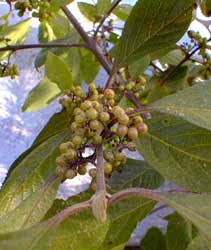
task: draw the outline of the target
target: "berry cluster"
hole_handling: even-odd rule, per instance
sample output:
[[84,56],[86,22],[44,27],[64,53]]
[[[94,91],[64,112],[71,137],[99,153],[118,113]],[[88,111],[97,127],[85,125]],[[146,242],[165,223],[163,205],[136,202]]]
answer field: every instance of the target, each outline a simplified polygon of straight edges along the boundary
[[[57,170],[57,174],[65,178],[74,178],[77,173],[82,174],[86,174],[86,165],[89,161],[95,166],[96,154],[96,149],[99,144],[102,144],[103,148],[104,162],[104,172],[107,178],[109,177],[113,171],[119,171],[122,164],[126,162],[126,157],[123,150],[127,149],[131,151],[135,151],[136,147],[133,141],[137,139],[139,135],[147,133],[148,128],[141,116],[136,114],[136,112],[132,109],[125,110],[118,105],[116,100],[118,99],[113,89],[108,88],[101,92],[100,92],[93,83],[88,86],[88,93],[86,94],[78,87],[69,93],[66,98],[61,99],[60,103],[73,117],[71,124],[72,137],[71,141],[61,144],[60,149],[61,155],[56,160]],[[94,153],[90,156],[85,158],[83,154],[87,148],[92,149]],[[96,167],[89,170],[90,176],[95,177],[96,175]]]
[[39,18],[40,21],[48,21],[52,16],[50,0],[27,0],[23,1],[19,0],[17,1],[13,1],[11,2],[15,2],[14,7],[17,11],[18,9],[18,16],[21,17],[24,15],[25,11],[33,11],[32,14],[33,17]]
[[17,75],[18,77],[19,73],[16,65],[14,65],[10,66],[6,61],[6,63],[2,62],[0,64],[0,77],[9,77],[9,75],[11,79],[14,79]]
[[208,80],[211,75],[211,60],[210,56],[208,52],[211,48],[211,47],[208,42],[207,38],[202,38],[199,32],[189,31],[188,34],[191,40],[191,44],[192,44],[191,48],[195,48],[198,47],[199,49],[199,54],[202,58],[201,66],[199,67],[198,68],[197,75],[202,77],[202,78],[206,80],[207,78]]

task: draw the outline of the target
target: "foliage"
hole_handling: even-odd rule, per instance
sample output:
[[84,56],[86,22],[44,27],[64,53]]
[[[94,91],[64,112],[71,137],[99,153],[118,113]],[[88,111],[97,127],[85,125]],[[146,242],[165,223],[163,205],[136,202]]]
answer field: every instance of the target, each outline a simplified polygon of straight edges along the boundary
[[[210,16],[211,8],[211,0],[174,0],[170,1],[138,0],[135,5],[121,4],[121,0],[100,0],[89,3],[77,1],[77,5],[81,13],[92,25],[92,30],[86,31],[73,15],[72,0],[37,0],[29,1],[7,0],[10,11],[0,18],[0,77],[17,77],[18,73],[17,67],[11,59],[15,51],[27,49],[40,49],[37,53],[34,63],[35,68],[44,68],[42,79],[29,93],[23,105],[22,112],[31,112],[41,109],[58,100],[61,105],[61,111],[53,115],[29,149],[16,159],[10,169],[0,192],[0,250],[54,250],[58,249],[97,250],[123,250],[138,222],[163,207],[155,208],[156,202],[161,202],[176,211],[165,218],[168,224],[165,234],[157,228],[151,228],[140,242],[142,250],[198,250],[211,249],[211,185],[211,159],[210,155],[211,141],[211,81],[210,38],[204,38],[197,32],[188,29],[194,17],[195,8],[200,8],[204,15]],[[60,184],[69,179],[88,174],[93,178],[89,188],[78,196],[70,197],[66,201],[55,199]],[[38,44],[24,44],[33,18],[38,18],[39,24]],[[157,191],[166,180],[178,186],[174,189],[163,192]],[[14,13],[25,20],[9,27],[9,17]],[[107,79],[98,86],[95,78],[103,69],[107,72]],[[136,152],[143,160],[135,160],[128,157],[128,152]],[[32,18],[25,19],[26,12],[30,13]],[[206,20],[201,23],[207,27]]]

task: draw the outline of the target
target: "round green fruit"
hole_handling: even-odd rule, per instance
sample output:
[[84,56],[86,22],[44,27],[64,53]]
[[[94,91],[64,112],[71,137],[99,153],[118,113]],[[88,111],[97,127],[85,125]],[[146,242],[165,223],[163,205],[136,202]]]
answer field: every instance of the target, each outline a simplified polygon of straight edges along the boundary
[[110,174],[111,173],[113,169],[111,164],[107,162],[104,162],[104,173],[106,174]]
[[72,169],[68,169],[65,174],[65,178],[69,179],[73,179],[77,174],[77,172],[76,171]]
[[77,135],[75,135],[72,140],[73,144],[76,146],[81,146],[81,145],[83,141],[82,137]]
[[117,132],[116,132],[119,137],[125,137],[126,136],[128,131],[128,127],[125,125],[120,125],[122,124],[118,125]]
[[72,160],[77,156],[76,150],[72,149],[69,149],[64,155],[64,156],[66,159],[71,161]]
[[91,130],[98,130],[99,129],[101,125],[99,121],[97,120],[91,120],[89,126]]
[[91,168],[88,173],[89,173],[89,175],[93,178],[97,177],[96,176],[96,168]]
[[99,115],[99,119],[103,122],[108,122],[110,120],[110,116],[108,112],[101,112]]
[[107,99],[113,99],[115,97],[115,93],[112,89],[106,88],[108,89],[105,89],[104,93],[104,97]]
[[95,120],[97,118],[98,114],[99,113],[95,110],[97,109],[91,108],[87,110],[86,113],[87,118],[91,120]]
[[138,131],[136,127],[130,127],[128,130],[128,138],[132,140],[136,140],[138,137]]
[[59,165],[56,169],[56,175],[58,175],[60,177],[64,177],[65,173],[66,173],[66,169],[62,167],[59,167]]
[[56,158],[56,166],[61,167],[65,167],[67,163],[66,162],[65,158],[61,156],[60,156]]

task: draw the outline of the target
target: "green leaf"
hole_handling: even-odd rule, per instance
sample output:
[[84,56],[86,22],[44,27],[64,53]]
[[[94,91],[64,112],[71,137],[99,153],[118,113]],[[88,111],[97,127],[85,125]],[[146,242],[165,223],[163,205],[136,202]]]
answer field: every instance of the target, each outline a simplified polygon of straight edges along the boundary
[[[171,193],[169,194],[164,194],[162,201],[168,205],[176,210],[176,211],[187,219],[191,221],[207,239],[211,240],[211,217],[210,213],[211,201],[211,195],[209,194],[205,194],[175,193]],[[186,231],[186,234],[187,238],[190,232]],[[184,247],[186,243],[190,240],[186,238],[187,242],[182,246]],[[172,249],[184,249],[182,248],[169,248]]]
[[200,7],[202,12],[205,16],[210,17],[211,13],[211,0],[199,0]]
[[63,60],[59,57],[50,52],[49,51],[45,65],[45,73],[48,79],[53,82],[57,84],[60,90],[63,92],[72,88],[73,84],[72,76],[71,72],[68,67]]
[[190,222],[178,214],[176,213],[174,213],[166,218],[168,218],[168,225],[166,235],[166,246],[167,250],[185,250],[188,244],[191,242],[192,238],[192,226]]
[[148,54],[153,53],[167,47],[169,47],[174,44],[180,39],[187,29],[191,21],[192,15],[192,10],[193,0],[189,0],[185,1],[181,0],[174,0],[170,1],[162,0],[158,1],[150,0],[139,0],[134,7],[126,23],[126,25],[122,35],[116,55],[115,63],[118,68],[126,64],[129,64],[141,58]]
[[79,73],[80,81],[85,81],[86,83],[90,83],[94,81],[100,69],[100,65],[96,60],[95,56],[89,51],[85,49],[81,49],[79,50],[80,56],[80,69]]
[[190,122],[206,129],[211,130],[211,82],[207,80],[206,82],[200,83],[177,93],[166,97],[150,105],[150,109],[170,114],[175,115]]
[[93,22],[95,22],[97,19],[97,15],[98,15],[96,6],[88,3],[82,2],[78,2],[77,5],[78,3],[78,7],[83,16],[87,18],[89,20]]
[[211,132],[196,126],[173,116],[165,115],[161,115],[159,116],[153,113],[152,115],[153,119],[147,121],[149,128],[148,134],[141,136],[141,138],[136,141],[138,150],[147,162],[163,176],[171,182],[188,189],[198,192],[210,192],[211,190],[210,182],[211,178],[211,158],[209,153],[211,146]]
[[111,7],[111,0],[98,0],[96,6],[98,15],[101,16],[105,15]]
[[[187,82],[188,67],[186,66],[182,66],[184,67],[180,67],[170,79],[166,81],[165,86],[170,92],[170,93],[174,93],[180,90],[182,90],[189,86]],[[176,66],[170,66],[168,70],[164,72],[160,78],[161,79],[172,70]]]
[[48,78],[44,77],[39,83],[36,87],[31,90],[26,99],[22,108],[22,112],[30,112],[38,110],[48,106],[51,101],[52,101],[61,94],[61,91],[56,83],[51,82]]
[[113,173],[111,178],[107,184],[111,187],[112,191],[119,191],[125,188],[134,187],[139,187],[152,189],[160,187],[161,185],[164,181],[163,177],[161,176],[145,162],[143,161],[138,160],[128,159],[126,165],[125,163],[122,167],[122,171],[120,173],[116,172]]
[[54,177],[48,181],[48,183],[38,190],[34,192],[27,198],[20,203],[16,208],[9,212],[4,216],[0,218],[1,223],[0,224],[0,233],[11,232],[30,227],[35,224],[41,221],[45,214],[51,206],[53,202],[57,192],[60,181],[58,178]]
[[151,228],[147,233],[143,240],[141,241],[140,246],[142,250],[166,250],[166,246],[165,237],[162,233],[158,228]]
[[141,199],[133,198],[129,199],[123,200],[111,206],[109,206],[108,213],[110,220],[110,226],[106,236],[104,242],[99,250],[105,250],[116,249],[118,247],[122,247],[126,245],[129,239],[132,232],[135,228],[138,222],[145,218],[145,217],[153,208],[156,202],[145,199]]
[[[23,157],[18,161],[18,165],[14,168],[4,185],[0,192],[0,217],[2,217],[18,208],[18,207],[23,205],[27,198],[33,200],[33,196],[36,196],[35,192],[39,192],[54,174],[56,166],[55,159],[59,154],[58,146],[63,142],[68,140],[70,137],[70,130],[65,130],[65,131],[50,138],[42,143],[36,147],[30,152]],[[28,210],[24,213],[29,213],[33,211]],[[43,196],[39,196],[41,200]],[[44,195],[43,202],[44,202],[45,197]],[[33,205],[33,202],[30,204]]]
[[114,14],[121,20],[126,21],[132,9],[132,6],[128,4],[123,4],[121,5],[116,7],[113,13]]
[[199,236],[195,238],[194,238],[190,244],[188,246],[186,250],[211,250],[211,241],[210,241],[203,237]]
[[[172,65],[176,65],[180,63],[184,58],[184,54],[183,54],[181,49],[175,49],[171,51],[160,59],[161,63],[164,64],[166,63]],[[183,64],[184,65],[188,65],[191,63],[188,61]]]
[[141,59],[136,61],[129,65],[128,70],[129,68],[129,72],[132,77],[137,77],[142,74],[144,73],[144,72],[148,67],[150,63],[150,57],[148,56],[146,56]]
[[51,0],[52,2],[50,3],[54,6],[58,7],[62,7],[67,5],[73,2],[73,0]]
[[[150,200],[135,198],[131,198],[133,199],[128,199],[109,206],[108,212],[108,216],[110,221],[109,228],[104,241],[100,248],[95,248],[93,249],[106,250],[110,250],[123,249],[127,243],[131,234],[135,227],[138,221],[142,220],[151,210],[154,206],[155,202]],[[88,199],[90,199],[91,195],[90,191],[86,191],[74,197],[69,198],[67,201],[61,200],[57,200],[49,211],[46,217],[47,219],[48,217],[56,214],[67,207],[78,203]],[[91,214],[93,220],[95,220]]]
[[[24,21],[14,25],[8,27],[3,29],[0,33],[0,37],[3,37],[9,39],[11,40],[7,43],[10,45],[15,45],[22,44],[25,40],[28,34],[31,19],[28,19]],[[0,60],[1,60],[8,56],[10,53],[9,51],[5,51],[0,53]],[[4,42],[0,42],[0,47],[5,47],[6,45]]]
[[148,104],[149,104],[158,100],[162,99],[170,94],[169,93],[169,92],[166,86],[160,86],[158,81],[156,77],[155,79],[152,79],[153,82],[155,80],[156,85],[153,86],[150,90],[146,98],[147,105]]
[[[45,62],[49,51],[52,53],[57,55],[68,54],[68,52],[77,49],[75,48],[54,48],[48,49],[50,48],[45,48],[40,51],[35,60],[35,67],[38,68],[42,66]],[[49,43],[67,44],[77,43],[79,42],[78,35],[76,32],[71,32],[66,35],[62,37],[52,41]]]

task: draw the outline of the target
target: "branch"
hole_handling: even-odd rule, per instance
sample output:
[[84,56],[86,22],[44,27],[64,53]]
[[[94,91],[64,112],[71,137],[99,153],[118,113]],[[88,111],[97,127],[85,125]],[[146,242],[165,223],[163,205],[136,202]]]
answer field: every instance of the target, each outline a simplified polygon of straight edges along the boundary
[[161,192],[142,188],[128,188],[130,189],[126,189],[115,194],[109,199],[109,204],[112,204],[117,202],[121,200],[133,197],[139,197],[151,199],[157,201],[159,201],[164,202],[165,198],[162,194]]
[[[95,44],[94,40],[90,37],[88,35],[80,24],[74,16],[67,7],[62,7],[62,9],[65,14],[74,27],[81,36],[83,39],[87,44],[90,50],[91,50],[108,74],[108,75],[112,75],[114,74],[113,69],[113,65],[105,58],[97,44]],[[128,91],[125,94],[130,101],[132,101],[137,108],[141,108],[142,107],[138,101],[135,97],[132,92]],[[125,83],[123,79],[116,73],[115,75],[116,77],[116,81],[120,83],[121,85],[125,85]]]
[[122,0],[118,0],[115,2],[114,3],[108,11],[102,18],[100,21],[98,26],[94,34],[94,39],[96,38],[97,34],[107,18],[110,16],[113,11],[118,5]]
[[74,27],[81,36],[83,39],[87,44],[90,49],[96,57],[106,71],[109,75],[112,73],[112,65],[107,61],[97,45],[96,46],[94,41],[91,37],[90,38],[86,32],[74,16],[67,7],[62,7],[62,9],[65,14]]
[[176,67],[172,68],[173,69],[169,71],[160,82],[160,86],[163,86],[169,78],[173,75],[174,75],[175,72],[187,61],[199,50],[200,50],[201,46],[199,46],[193,50],[190,54],[186,54],[186,55],[183,60],[181,60],[179,64]]
[[32,49],[43,48],[64,48],[79,47],[83,47],[89,49],[89,46],[86,44],[62,44],[53,43],[49,44],[34,44],[18,45],[10,45],[3,47],[0,48],[0,52],[5,51],[12,51],[14,52],[20,50]]
[[59,224],[67,218],[73,215],[86,209],[91,208],[92,201],[91,199],[74,205],[73,205],[65,209],[50,219],[51,221],[57,225]]
[[97,158],[96,180],[96,192],[101,192],[101,191],[105,192],[106,190],[105,180],[104,171],[103,153],[102,149],[102,145],[99,145],[97,148],[96,152]]

